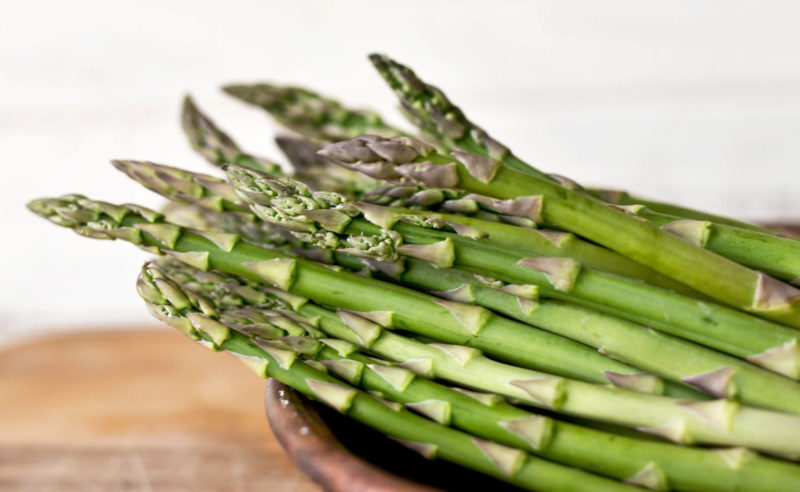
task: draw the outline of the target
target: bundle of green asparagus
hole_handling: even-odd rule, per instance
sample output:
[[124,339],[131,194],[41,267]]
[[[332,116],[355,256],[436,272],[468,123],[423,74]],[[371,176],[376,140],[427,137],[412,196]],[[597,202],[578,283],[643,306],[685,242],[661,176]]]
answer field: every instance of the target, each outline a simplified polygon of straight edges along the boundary
[[616,191],[584,188],[572,180],[533,168],[471,121],[440,90],[420,80],[410,69],[384,56],[372,54],[371,61],[399,98],[403,114],[419,129],[416,135],[394,127],[374,112],[352,109],[307,89],[262,84],[225,86],[227,94],[264,110],[294,134],[275,139],[294,171],[290,176],[274,161],[248,153],[186,97],[181,120],[192,147],[224,172],[226,179],[144,161],[114,160],[117,169],[171,202],[159,212],[137,205],[117,205],[76,195],[34,200],[27,205],[36,214],[90,238],[125,240],[160,258],[145,263],[136,288],[153,315],[205,346],[234,355],[262,377],[271,377],[399,441],[428,458],[449,460],[529,490],[623,490],[639,487],[661,490],[724,491],[739,490],[800,491],[800,331],[800,280],[800,242],[762,227]]

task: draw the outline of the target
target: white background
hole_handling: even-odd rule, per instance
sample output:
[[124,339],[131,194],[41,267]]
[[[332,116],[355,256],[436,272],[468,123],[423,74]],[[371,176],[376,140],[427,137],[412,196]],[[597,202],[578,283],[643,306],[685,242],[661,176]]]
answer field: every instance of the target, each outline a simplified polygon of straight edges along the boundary
[[537,167],[588,183],[636,189],[641,194],[751,219],[800,219],[800,35],[798,2],[680,1],[465,1],[339,2],[199,1],[112,2],[96,0],[0,2],[0,155],[3,161],[0,309],[0,343],[49,330],[150,322],[132,287],[144,255],[130,245],[93,242],[39,220],[23,208],[27,199],[76,191],[111,201],[136,201],[155,207],[161,202],[108,166],[110,158],[140,158],[209,171],[209,167],[187,147],[178,123],[179,100],[187,92],[247,149],[278,159],[271,140],[276,128],[262,114],[218,92],[221,83],[264,80],[307,85],[351,104],[379,109],[400,125],[393,97],[365,59],[369,51],[382,51],[413,67],[423,78],[443,88],[475,120]]

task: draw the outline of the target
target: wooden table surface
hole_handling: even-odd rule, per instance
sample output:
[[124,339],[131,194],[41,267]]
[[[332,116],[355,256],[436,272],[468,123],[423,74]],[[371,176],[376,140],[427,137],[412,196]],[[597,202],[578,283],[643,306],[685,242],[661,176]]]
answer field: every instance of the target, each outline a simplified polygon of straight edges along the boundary
[[54,336],[0,350],[0,491],[246,491],[272,491],[303,492],[320,490],[292,465],[270,431],[263,409],[264,382],[230,356],[215,353],[190,341],[177,332],[160,328],[83,333]]

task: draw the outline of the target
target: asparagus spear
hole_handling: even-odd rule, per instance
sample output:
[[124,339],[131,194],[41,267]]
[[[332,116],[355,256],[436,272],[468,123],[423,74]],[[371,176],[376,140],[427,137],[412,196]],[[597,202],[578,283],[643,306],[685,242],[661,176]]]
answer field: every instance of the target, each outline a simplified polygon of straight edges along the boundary
[[560,185],[506,168],[501,162],[462,152],[451,157],[439,154],[430,146],[408,137],[388,139],[372,136],[366,136],[349,141],[331,144],[325,148],[325,155],[343,165],[380,179],[407,179],[431,187],[459,187],[478,194],[509,200],[508,206],[527,210],[528,214],[592,240],[648,266],[701,292],[738,308],[800,328],[800,290],[762,273],[751,270],[658,228],[646,221]]
[[247,207],[242,205],[240,200],[226,181],[214,176],[188,171],[178,168],[144,161],[126,160],[115,160],[111,162],[114,167],[150,190],[179,203],[190,203],[214,211],[233,211],[251,214]]
[[534,457],[523,451],[480,439],[417,415],[404,408],[392,408],[371,395],[357,389],[306,364],[298,362],[298,357],[289,344],[255,342],[215,319],[215,313],[195,295],[183,292],[174,284],[146,267],[139,281],[139,292],[144,297],[151,312],[216,350],[225,350],[241,360],[261,377],[272,377],[336,410],[400,441],[431,459],[438,458],[456,463],[530,490],[576,490],[587,487],[593,490],[623,491],[631,488],[610,480]]
[[772,235],[777,233],[768,228],[730,218],[708,213],[677,205],[648,199],[632,195],[625,191],[596,188],[588,188],[587,192],[610,203],[623,206],[632,205],[642,205],[655,212],[680,218],[709,222]]
[[678,220],[673,216],[656,213],[640,205],[626,207],[629,211],[646,219],[657,226],[708,250],[753,269],[762,271],[777,278],[797,285],[797,280],[800,280],[800,241],[770,234],[702,221],[686,219]]
[[[609,358],[584,345],[539,329],[498,316],[482,308],[446,301],[399,286],[347,272],[339,272],[306,260],[294,259],[279,251],[264,249],[239,240],[238,235],[207,231],[188,230],[164,221],[160,214],[138,207],[119,207],[73,194],[61,198],[36,200],[28,205],[31,210],[58,225],[69,227],[88,237],[123,239],[150,250],[163,252],[200,269],[213,268],[263,281],[274,266],[285,265],[293,272],[286,279],[278,281],[279,287],[285,287],[291,278],[294,294],[316,299],[323,304],[359,311],[392,311],[404,329],[448,343],[467,344],[505,360],[566,376],[606,384],[622,381],[614,378],[614,374],[641,374],[639,370]],[[648,389],[686,396],[687,392],[677,385],[652,377]]]
[[181,117],[184,131],[188,138],[192,147],[203,156],[213,165],[218,166],[228,163],[234,163],[257,170],[272,173],[282,173],[279,165],[268,160],[251,155],[243,151],[226,133],[219,129],[209,117],[200,111],[190,96],[187,95],[184,100]]
[[[528,257],[484,241],[400,222],[402,216],[380,207],[349,202],[342,196],[329,193],[313,193],[299,182],[286,178],[274,178],[240,167],[231,166],[226,169],[237,193],[261,218],[292,230],[295,236],[318,246],[391,262],[402,256],[418,258],[439,267],[455,266],[519,285],[534,284],[544,296],[580,303],[606,311],[611,307],[618,317],[648,317],[649,324],[658,320],[658,327],[668,332],[747,357],[751,361],[775,371],[796,378],[800,366],[796,330],[758,319],[728,308],[622,278],[584,268],[572,258],[556,257]],[[800,385],[746,365],[741,370],[742,379],[735,386],[729,378],[730,369],[699,374],[689,377],[688,381],[700,381],[705,390],[709,379],[720,385],[716,396],[731,396],[734,390],[742,400],[758,405],[781,405],[781,410],[794,411],[800,410]],[[780,387],[780,398],[764,393]],[[796,395],[790,404],[787,398],[789,394]],[[772,381],[768,386],[763,378]]]
[[[450,410],[449,424],[470,433],[556,461],[620,479],[648,488],[707,491],[744,489],[769,491],[792,490],[800,480],[800,467],[760,457],[742,449],[706,450],[635,439],[566,423],[511,406],[495,395],[470,392],[441,385],[398,368],[384,369],[386,361],[364,356],[342,341],[331,339],[316,344],[291,336],[285,340],[291,345],[307,349],[302,355],[320,361],[340,378],[396,402],[418,408],[431,408],[430,402],[446,402]],[[225,318],[229,308],[238,314],[243,305],[265,308],[287,307],[281,300],[259,291],[265,287],[238,277],[212,272],[204,272],[174,261],[161,261],[147,267],[143,274],[173,282],[167,292],[182,291],[187,299],[198,293],[212,303],[223,323],[234,329],[241,329],[238,315],[232,324]],[[269,317],[251,313],[248,333],[260,333],[272,338],[286,335],[274,324],[280,313],[272,311]],[[408,382],[405,387],[392,384],[383,375],[387,371],[402,374]],[[314,333],[315,318],[308,318],[301,326]],[[293,326],[295,321],[283,318],[280,324]]]
[[225,86],[223,90],[228,94],[246,103],[264,109],[281,125],[306,137],[324,141],[337,141],[352,138],[365,133],[371,133],[390,136],[406,134],[404,132],[387,124],[378,114],[371,111],[346,108],[336,101],[322,96],[304,88],[288,86],[279,86],[263,83],[250,85],[238,84]]
[[[800,277],[800,241],[796,240],[711,222],[691,220],[655,212],[642,205],[625,207],[626,211],[646,219],[660,228],[691,241],[701,247],[749,267],[764,272],[782,280],[791,282]],[[485,216],[487,207],[491,207],[494,201],[486,197],[471,197],[467,193],[448,190],[427,189],[415,186],[386,186],[377,188],[362,198],[366,201],[397,207],[409,206],[426,209],[448,209],[478,211]],[[514,216],[505,216],[497,214],[497,218],[510,222],[530,219]],[[524,242],[518,235],[518,243]],[[479,205],[475,198],[484,202]],[[640,277],[629,274],[625,276]]]
[[[375,350],[378,342],[394,360],[428,359],[436,377],[520,400],[532,405],[558,411],[569,415],[631,427],[684,443],[706,443],[749,447],[775,453],[800,456],[800,416],[747,407],[728,400],[687,401],[592,384],[497,362],[484,356],[475,346],[484,346],[499,354],[512,341],[515,349],[541,334],[533,330],[514,332],[498,328],[490,312],[465,304],[431,300],[425,295],[346,272],[337,272],[326,267],[253,246],[228,235],[204,232],[204,237],[163,221],[155,212],[136,206],[117,206],[72,195],[56,199],[39,199],[28,204],[31,210],[54,223],[89,237],[102,239],[117,238],[133,242],[153,252],[163,252],[200,269],[218,269],[254,280],[267,281],[279,288],[322,304],[359,312],[365,315],[364,321],[347,326],[348,332],[332,332],[340,326],[321,323],[320,329],[333,335]],[[394,328],[409,330],[440,340],[445,344],[425,345],[391,333],[365,318],[371,318]],[[549,358],[558,347],[550,345],[543,355]],[[582,364],[582,359],[572,358],[571,364]]]
[[[542,172],[515,156],[507,147],[493,139],[482,129],[469,120],[459,108],[450,102],[444,93],[439,89],[422,81],[411,69],[383,55],[371,54],[369,58],[379,73],[394,91],[406,113],[413,115],[410,119],[419,127],[441,139],[452,148],[456,148],[502,161],[507,168],[532,175],[550,182],[559,181],[560,177],[555,177]],[[751,224],[668,204],[650,201],[644,202],[637,198],[632,198],[626,194],[618,194],[610,197],[602,191],[591,193],[598,199],[612,198],[623,202],[622,205],[644,204],[657,212],[674,215],[683,218],[719,223],[769,234],[774,234],[770,230]]]
[[[284,175],[279,165],[268,160],[245,152],[205,114],[201,112],[191,98],[186,96],[182,111],[182,122],[184,130],[194,148],[216,167],[228,163],[234,163],[273,174]],[[320,146],[309,140],[302,140],[289,137],[278,137],[276,142],[292,164],[298,176],[304,179],[314,179],[319,189],[328,189],[357,196],[374,187],[375,181],[358,173],[344,169],[316,154]]]
[[411,121],[427,132],[437,136],[452,148],[457,148],[502,160],[509,168],[534,175],[547,180],[554,180],[550,176],[535,169],[518,158],[505,146],[488,135],[486,131],[471,122],[457,106],[453,105],[441,90],[423,82],[408,68],[382,55],[372,54],[368,57],[380,74],[395,92],[405,113],[411,116]]
[[238,212],[219,212],[196,205],[177,202],[169,202],[161,211],[168,222],[191,229],[224,232],[238,235],[248,242],[265,248],[281,250],[288,253],[302,244],[295,238],[284,229],[265,222],[248,213]]

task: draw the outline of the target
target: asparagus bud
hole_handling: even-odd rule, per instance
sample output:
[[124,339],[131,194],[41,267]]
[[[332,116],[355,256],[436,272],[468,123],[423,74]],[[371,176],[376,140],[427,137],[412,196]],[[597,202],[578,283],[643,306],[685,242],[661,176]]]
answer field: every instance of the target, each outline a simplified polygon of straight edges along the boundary
[[199,153],[205,157],[207,161],[216,166],[221,166],[227,163],[236,163],[250,168],[272,173],[281,173],[280,165],[267,160],[251,155],[243,151],[226,133],[219,129],[209,117],[200,111],[190,96],[186,95],[183,103],[181,118],[184,131],[192,147]]
[[239,84],[229,85],[223,88],[226,93],[248,104],[259,107],[266,111],[281,125],[308,138],[326,141],[336,141],[348,139],[366,133],[375,133],[388,136],[404,133],[386,124],[378,114],[367,110],[357,110],[346,108],[336,101],[322,96],[312,91],[303,88],[260,83],[251,85]]

